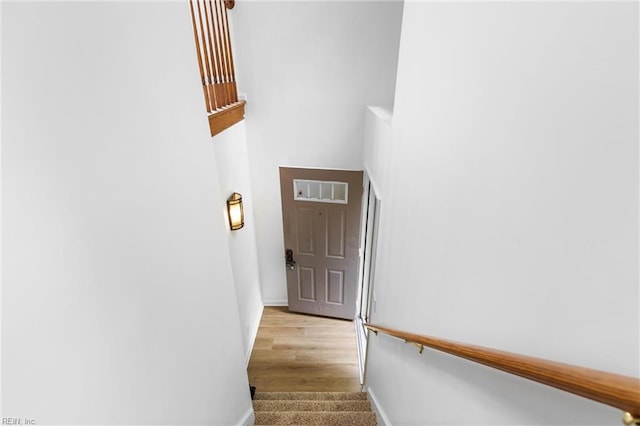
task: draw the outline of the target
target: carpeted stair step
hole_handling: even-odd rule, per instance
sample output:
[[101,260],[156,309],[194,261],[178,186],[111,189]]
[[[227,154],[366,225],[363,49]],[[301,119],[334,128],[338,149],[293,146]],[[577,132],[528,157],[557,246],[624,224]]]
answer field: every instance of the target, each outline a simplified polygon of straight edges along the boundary
[[327,401],[315,400],[256,400],[253,405],[255,411],[313,411],[317,412],[338,411],[371,411],[370,402],[366,400],[331,400]]
[[364,412],[360,411],[354,412],[303,412],[299,411],[281,412],[271,412],[257,411],[255,414],[255,425],[322,425],[320,426],[335,425],[368,426],[376,426],[376,415],[371,412]]
[[256,392],[254,399],[257,400],[320,400],[329,401],[362,400],[367,400],[367,394],[363,392]]
[[336,425],[373,426],[377,424],[375,415],[372,411],[366,393],[360,392],[255,392],[253,404],[255,416],[255,425]]

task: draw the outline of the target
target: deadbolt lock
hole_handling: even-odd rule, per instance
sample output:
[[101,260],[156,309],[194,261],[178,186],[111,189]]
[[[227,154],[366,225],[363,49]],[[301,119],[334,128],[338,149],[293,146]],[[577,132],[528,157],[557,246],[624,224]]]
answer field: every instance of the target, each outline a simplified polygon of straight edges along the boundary
[[286,266],[289,270],[293,270],[295,267],[296,263],[294,259],[293,258],[293,251],[290,249],[286,249],[285,252],[285,256]]

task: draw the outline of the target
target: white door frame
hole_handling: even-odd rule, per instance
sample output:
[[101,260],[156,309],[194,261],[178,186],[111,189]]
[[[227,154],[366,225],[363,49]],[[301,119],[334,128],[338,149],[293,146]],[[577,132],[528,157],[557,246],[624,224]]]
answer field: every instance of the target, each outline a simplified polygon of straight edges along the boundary
[[377,251],[378,231],[381,201],[373,183],[365,169],[363,176],[363,192],[361,226],[361,236],[359,274],[359,292],[357,302],[356,319],[355,323],[358,352],[359,371],[361,384],[364,384],[368,333],[363,324],[369,321],[372,313],[375,312],[375,295],[374,291],[375,273],[375,260]]

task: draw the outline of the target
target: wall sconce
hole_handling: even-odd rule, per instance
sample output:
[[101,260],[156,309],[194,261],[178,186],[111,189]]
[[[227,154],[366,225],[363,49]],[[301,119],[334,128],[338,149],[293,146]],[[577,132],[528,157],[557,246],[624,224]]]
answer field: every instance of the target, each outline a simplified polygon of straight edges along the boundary
[[227,206],[229,223],[231,231],[241,229],[244,225],[244,218],[242,198],[241,194],[234,192],[227,201]]

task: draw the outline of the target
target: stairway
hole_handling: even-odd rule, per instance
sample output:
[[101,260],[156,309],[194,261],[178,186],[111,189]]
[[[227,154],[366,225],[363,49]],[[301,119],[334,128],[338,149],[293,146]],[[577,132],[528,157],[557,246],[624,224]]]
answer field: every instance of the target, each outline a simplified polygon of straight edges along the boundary
[[255,415],[255,425],[334,425],[373,426],[377,425],[376,416],[371,410],[370,404],[365,393],[361,392],[256,392],[253,403]]

